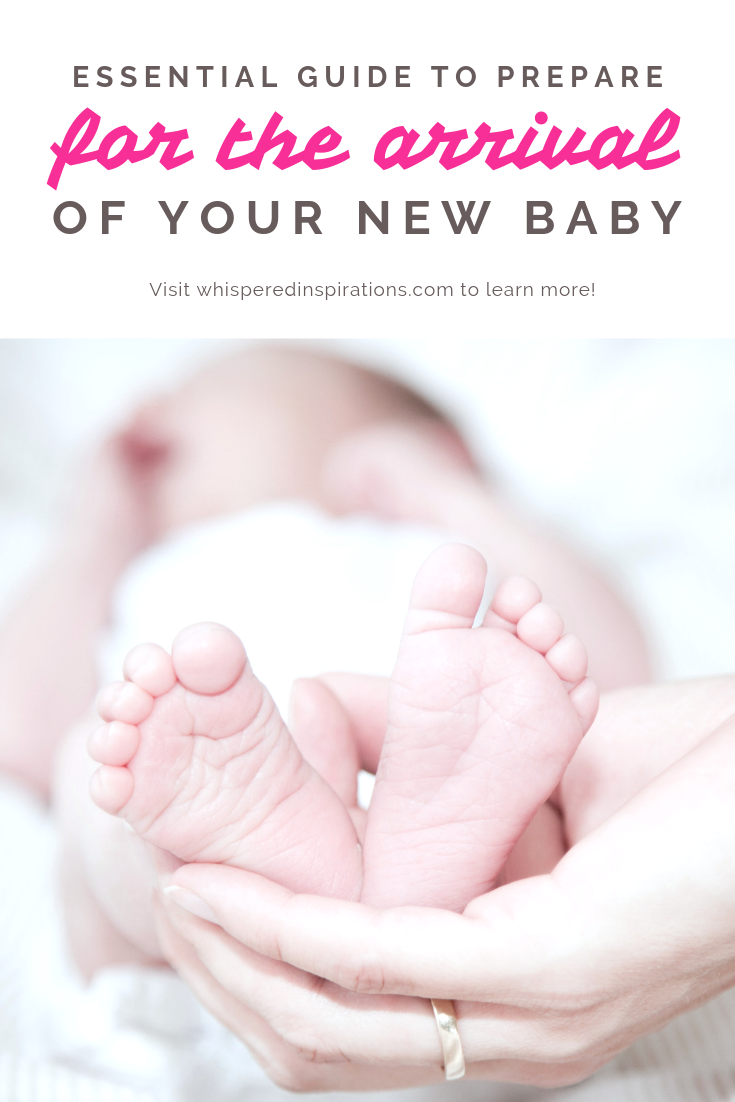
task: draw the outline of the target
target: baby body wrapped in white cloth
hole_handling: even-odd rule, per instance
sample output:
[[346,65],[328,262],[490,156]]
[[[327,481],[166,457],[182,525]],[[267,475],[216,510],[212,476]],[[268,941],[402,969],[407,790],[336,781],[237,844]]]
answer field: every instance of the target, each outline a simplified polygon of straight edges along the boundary
[[[139,558],[123,578],[117,592],[113,621],[100,656],[102,680],[119,678],[124,654],[135,644],[149,639],[168,647],[175,633],[189,623],[205,620],[224,622],[242,637],[255,670],[285,714],[292,680],[334,669],[388,676],[394,662],[413,574],[431,550],[448,539],[445,533],[357,517],[334,519],[305,504],[281,502],[183,529]],[[167,970],[124,966],[102,969],[86,989],[67,955],[53,882],[55,839],[51,820],[27,795],[9,786],[0,793],[2,833],[19,841],[1,854],[3,943],[0,954],[0,1099],[123,1101],[211,1102],[280,1096],[238,1041],[201,1009],[185,985]],[[735,1021],[735,999],[727,995],[638,1044],[581,1087],[561,1092],[541,1092],[529,1087],[471,1082],[409,1092],[409,1098],[428,1099],[449,1089],[472,1101],[517,1102],[540,1098],[577,1098],[581,1101],[719,1099],[735,1097],[735,1078],[727,1040],[730,1023]],[[694,1041],[698,1024],[704,1027],[708,1043]]]

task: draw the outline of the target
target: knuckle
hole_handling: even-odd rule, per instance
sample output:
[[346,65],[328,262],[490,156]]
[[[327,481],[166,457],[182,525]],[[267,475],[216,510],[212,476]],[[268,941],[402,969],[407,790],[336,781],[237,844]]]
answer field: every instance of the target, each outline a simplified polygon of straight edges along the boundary
[[296,1055],[300,1063],[311,1065],[339,1061],[341,1055],[314,1026],[313,1023],[301,1016],[281,1015],[276,1019],[270,1019],[269,1024],[279,1037]]
[[314,1090],[313,1075],[308,1074],[309,1070],[308,1065],[297,1059],[287,1060],[280,1060],[272,1063],[265,1069],[268,1076],[275,1085],[281,1089],[293,1093],[301,1093]]
[[295,1050],[302,1060],[310,1065],[315,1065],[330,1064],[342,1062],[342,1058],[337,1053],[323,1050],[323,1048],[314,1046],[304,1046],[294,1045]]
[[329,1076],[318,1065],[306,1058],[299,1057],[295,1054],[291,1060],[281,1060],[266,1069],[268,1076],[275,1085],[281,1089],[290,1093],[311,1093],[330,1089]]
[[342,969],[336,979],[337,985],[358,994],[365,995],[379,995],[384,993],[386,988],[386,979],[384,971],[377,960],[364,959]]
[[293,1026],[279,1030],[280,1037],[296,1053],[300,1060],[310,1064],[329,1062],[330,1054],[322,1039],[314,1036],[310,1029]]
[[317,1035],[308,1027],[299,1027],[295,1026],[281,1031],[280,1036],[304,1063],[311,1065],[344,1062],[344,1056],[338,1049],[327,1043],[323,1037]]

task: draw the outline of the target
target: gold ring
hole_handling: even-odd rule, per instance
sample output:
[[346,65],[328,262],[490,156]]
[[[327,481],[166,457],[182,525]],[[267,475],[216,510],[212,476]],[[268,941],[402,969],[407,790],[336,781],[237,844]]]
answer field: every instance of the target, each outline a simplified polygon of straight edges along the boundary
[[451,1000],[439,999],[430,999],[436,1022],[443,1054],[445,1077],[448,1081],[462,1078],[465,1073],[465,1063],[461,1040],[458,1028],[454,1004]]

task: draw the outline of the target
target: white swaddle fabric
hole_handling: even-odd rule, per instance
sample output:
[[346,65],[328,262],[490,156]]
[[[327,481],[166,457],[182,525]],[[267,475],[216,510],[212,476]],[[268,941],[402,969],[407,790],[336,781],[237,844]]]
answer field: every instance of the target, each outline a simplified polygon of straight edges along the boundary
[[392,524],[365,517],[334,518],[302,502],[277,502],[187,528],[140,557],[122,581],[115,601],[114,626],[104,648],[103,679],[120,679],[124,653],[139,641],[155,641],[169,648],[174,635],[187,624],[207,620],[225,623],[243,639],[256,675],[266,684],[284,715],[293,678],[337,670],[389,675],[394,663],[413,576],[431,550],[452,538],[443,533],[404,524]]
[[[395,657],[412,578],[425,555],[448,538],[443,533],[360,518],[332,519],[305,505],[282,502],[186,529],[136,560],[117,590],[114,621],[101,653],[102,678],[119,678],[124,653],[139,641],[154,640],[168,647],[177,631],[195,620],[226,622],[243,638],[255,670],[285,711],[292,679],[334,669],[388,675]],[[167,970],[124,966],[103,969],[86,989],[66,954],[58,905],[52,886],[55,843],[52,822],[40,806],[11,785],[0,784],[0,836],[18,841],[0,849],[0,929],[7,933],[0,945],[0,1102],[275,1102],[288,1096],[270,1083],[241,1044],[200,1007],[186,986]],[[366,1102],[400,1098],[406,1102],[440,1102],[451,1095],[459,1102],[719,1102],[735,1098],[735,1064],[731,1039],[735,1032],[735,995],[730,993],[637,1044],[580,1087],[548,1092],[517,1085],[463,1082],[429,1089],[362,1095]],[[352,1095],[316,1096],[342,1102]]]

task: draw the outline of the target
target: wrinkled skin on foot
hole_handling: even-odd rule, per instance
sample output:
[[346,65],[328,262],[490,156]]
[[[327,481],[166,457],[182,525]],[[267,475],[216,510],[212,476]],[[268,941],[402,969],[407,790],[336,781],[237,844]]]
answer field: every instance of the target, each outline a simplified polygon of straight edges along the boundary
[[525,578],[509,578],[498,589],[481,625],[473,627],[483,596],[487,564],[478,552],[458,544],[434,551],[416,577],[398,658],[389,686],[387,727],[365,839],[363,900],[377,906],[420,904],[459,910],[495,883],[513,846],[556,787],[597,710],[597,687],[586,677],[587,655],[579,640],[563,633],[563,621],[556,610],[542,603],[540,590]]
[[268,693],[253,674],[240,639],[220,625],[200,624],[184,630],[174,642],[171,656],[154,644],[145,644],[129,652],[124,669],[127,680],[107,686],[98,697],[98,710],[107,722],[90,736],[89,754],[103,765],[92,778],[91,794],[98,806],[125,819],[142,838],[183,860],[222,862],[263,872],[285,883],[329,895],[358,898],[361,880],[360,850],[353,824],[343,803],[300,754]]

